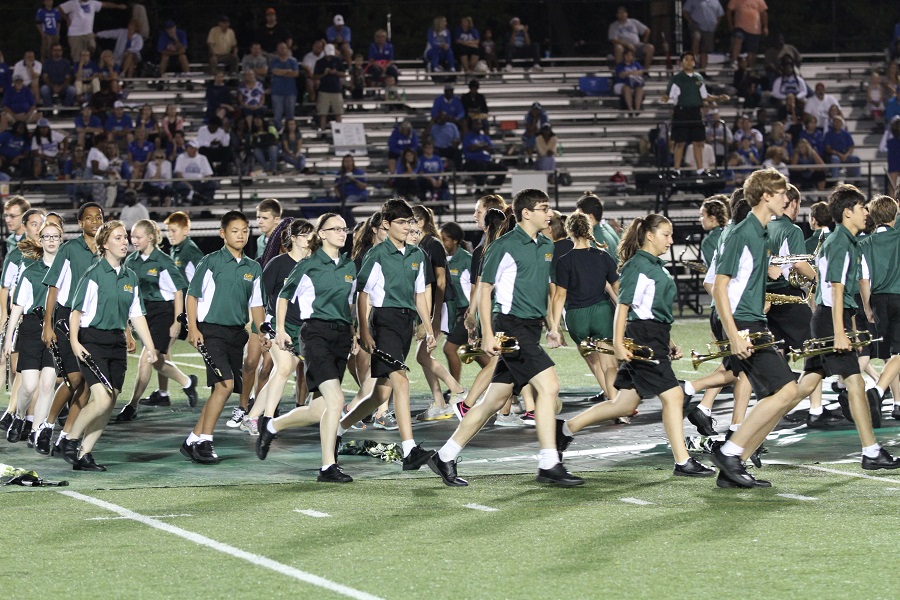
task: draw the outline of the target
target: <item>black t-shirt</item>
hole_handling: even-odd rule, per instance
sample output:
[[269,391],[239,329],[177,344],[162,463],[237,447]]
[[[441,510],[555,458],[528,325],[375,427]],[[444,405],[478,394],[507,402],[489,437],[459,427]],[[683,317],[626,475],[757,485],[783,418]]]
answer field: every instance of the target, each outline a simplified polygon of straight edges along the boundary
[[[278,296],[287,278],[298,263],[286,252],[270,260],[263,271],[262,281],[267,300],[266,311],[269,315],[275,316]],[[302,323],[298,309],[295,303],[289,303],[285,321],[298,326]]]
[[574,249],[560,257],[556,266],[556,285],[567,290],[565,309],[588,307],[608,299],[605,287],[607,282],[611,284],[615,283],[619,278],[614,259],[607,251],[591,247],[586,249]]
[[341,73],[345,73],[347,69],[347,65],[343,60],[336,56],[325,56],[317,61],[314,70],[314,75],[322,75],[319,86],[319,91],[330,93],[342,93],[343,89],[342,83],[343,75],[335,74],[331,74],[325,75],[325,70],[329,68],[337,70]]
[[278,43],[285,42],[292,37],[290,32],[285,26],[280,23],[276,23],[274,27],[270,28],[264,25],[257,34],[255,41],[259,42],[262,50],[267,53],[272,54],[276,52]]
[[481,271],[481,266],[484,250],[484,244],[482,243],[477,246],[473,251],[471,265],[471,271],[470,271],[473,283],[476,277],[480,277]]
[[484,114],[488,113],[488,108],[485,96],[479,93],[474,96],[468,93],[460,97],[461,102],[467,114],[472,113],[477,113]]
[[[427,235],[419,242],[419,248],[423,250],[429,260],[426,264],[426,285],[435,283],[436,279],[435,274],[435,268],[443,268],[445,271],[445,276],[448,275],[448,262],[445,248],[441,242],[431,235]],[[444,297],[444,301],[448,301],[453,299],[453,292],[452,285],[445,285]],[[445,282],[449,284],[449,280],[445,278]]]
[[[566,238],[554,242],[554,249],[552,261],[552,268],[551,272],[555,274],[559,259],[559,258],[574,249],[574,243],[570,238]],[[555,277],[552,283],[556,283]]]

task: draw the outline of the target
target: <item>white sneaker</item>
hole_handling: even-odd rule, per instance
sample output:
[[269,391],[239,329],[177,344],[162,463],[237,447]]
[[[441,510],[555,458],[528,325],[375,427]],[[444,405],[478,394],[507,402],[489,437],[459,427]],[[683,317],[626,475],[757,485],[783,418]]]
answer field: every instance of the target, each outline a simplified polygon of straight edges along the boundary
[[451,406],[439,407],[436,403],[432,403],[426,410],[417,416],[417,421],[431,421],[450,419],[454,414]]
[[252,436],[259,436],[258,427],[258,419],[246,417],[242,422],[239,430],[248,432]]
[[457,394],[451,394],[446,398],[447,406],[451,406],[456,403],[465,400],[469,391],[465,387],[461,392]]
[[521,418],[517,415],[511,413],[508,415],[497,414],[494,425],[502,427],[524,427],[525,424]]
[[230,428],[239,428],[241,425],[246,415],[246,411],[242,408],[238,406],[238,407],[233,408],[232,417],[226,422],[226,426]]

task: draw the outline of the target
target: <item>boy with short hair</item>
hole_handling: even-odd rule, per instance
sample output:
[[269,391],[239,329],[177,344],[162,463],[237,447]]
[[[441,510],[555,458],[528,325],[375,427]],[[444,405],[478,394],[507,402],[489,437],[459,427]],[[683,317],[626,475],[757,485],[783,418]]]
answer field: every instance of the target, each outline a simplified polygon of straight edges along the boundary
[[[415,221],[411,206],[404,199],[394,198],[384,203],[381,209],[382,225],[388,232],[384,241],[374,246],[365,256],[357,280],[358,297],[357,301],[358,329],[361,347],[371,354],[375,348],[397,361],[405,362],[412,340],[416,314],[425,328],[427,349],[429,353],[437,347],[426,297],[425,270],[426,255],[420,248],[406,243],[409,232]],[[406,372],[395,364],[383,360],[375,353],[371,359],[371,375],[376,381],[374,391],[341,419],[337,441],[338,446],[345,430],[373,411],[393,394],[395,413],[401,437],[403,457],[403,470],[419,470],[435,452],[418,446],[413,438],[409,391],[409,382]]]
[[[194,347],[206,352],[220,374],[207,364],[207,384],[213,388],[194,429],[182,444],[180,451],[186,457],[200,464],[215,464],[220,462],[213,445],[213,433],[216,423],[232,391],[240,392],[242,388],[241,371],[243,348],[249,338],[245,328],[248,320],[248,307],[257,330],[264,317],[264,301],[261,283],[262,270],[259,264],[242,253],[249,238],[249,221],[240,211],[230,211],[223,216],[219,234],[224,240],[223,248],[202,258],[189,285],[186,302],[188,325],[188,340]],[[268,340],[261,338],[260,343],[267,348]]]
[[611,254],[614,259],[617,259],[617,252],[619,241],[619,237],[614,230],[603,217],[604,211],[604,207],[602,201],[595,195],[591,193],[586,193],[577,201],[576,206],[577,210],[588,217],[589,222],[592,227],[592,231],[594,238],[598,244],[603,243],[607,243],[607,251]]
[[257,239],[257,248],[256,259],[258,262],[262,260],[264,251],[270,235],[280,222],[282,214],[282,208],[281,204],[277,199],[271,198],[266,198],[257,205],[256,222],[257,226],[260,231],[260,235]]

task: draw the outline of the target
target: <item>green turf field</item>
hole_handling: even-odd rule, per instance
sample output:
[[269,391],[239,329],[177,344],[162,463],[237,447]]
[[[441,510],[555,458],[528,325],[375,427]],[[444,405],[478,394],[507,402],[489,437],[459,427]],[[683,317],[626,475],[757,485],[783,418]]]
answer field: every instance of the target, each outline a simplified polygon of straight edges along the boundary
[[[33,469],[46,478],[69,480],[66,488],[2,488],[0,500],[7,536],[18,530],[20,544],[7,544],[0,583],[26,597],[51,594],[77,598],[119,597],[468,598],[694,598],[701,596],[796,598],[895,598],[898,578],[889,567],[896,535],[900,472],[863,472],[859,467],[859,441],[852,427],[810,432],[800,423],[783,422],[769,439],[760,476],[773,481],[771,490],[718,490],[711,479],[672,478],[672,460],[660,425],[658,400],[646,400],[630,426],[599,425],[579,434],[566,456],[567,466],[587,479],[586,485],[572,489],[551,488],[534,483],[537,447],[533,430],[487,427],[463,452],[458,471],[471,482],[469,488],[447,489],[428,469],[404,474],[398,466],[365,456],[341,456],[341,464],[357,481],[344,487],[315,483],[319,442],[315,427],[287,432],[275,442],[265,463],[254,457],[251,437],[222,427],[215,435],[220,466],[193,465],[178,454],[178,446],[197,416],[177,393],[170,409],[142,409],[136,422],[109,426],[94,454],[110,470],[99,474],[74,472],[60,459],[39,456],[23,444],[0,443],[0,462]],[[594,391],[575,349],[554,351],[564,391],[564,415],[587,408],[580,397]],[[415,437],[426,448],[438,448],[455,429],[455,420],[416,424]],[[687,351],[707,343],[706,322],[680,320],[674,332]],[[887,417],[878,437],[892,452],[900,445],[898,423]],[[349,431],[346,438],[398,442],[397,433],[368,430]],[[200,359],[181,343],[174,350],[175,361],[199,371]],[[425,408],[424,379],[413,366],[414,409]],[[713,410],[722,432],[726,427],[731,404],[724,400]],[[693,377],[689,361],[682,361],[680,376]],[[348,376],[344,389],[355,389]]]

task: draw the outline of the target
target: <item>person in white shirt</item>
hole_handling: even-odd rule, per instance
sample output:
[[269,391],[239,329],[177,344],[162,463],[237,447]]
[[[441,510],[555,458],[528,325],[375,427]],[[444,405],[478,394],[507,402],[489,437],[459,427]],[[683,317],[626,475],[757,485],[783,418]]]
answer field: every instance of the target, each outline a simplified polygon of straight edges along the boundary
[[217,115],[208,119],[208,124],[200,127],[195,138],[198,144],[200,154],[205,155],[212,165],[216,165],[213,170],[218,174],[224,175],[232,158],[230,146],[230,134],[224,131],[222,121]]
[[137,191],[129,189],[124,194],[125,205],[121,210],[119,218],[125,225],[127,231],[130,231],[134,224],[143,219],[150,219],[149,211],[146,206],[138,201]]
[[692,152],[684,154],[684,167],[695,170],[705,170],[708,172],[712,172],[716,170],[716,158],[713,146],[708,143],[704,143],[702,151],[702,167],[698,167],[696,164],[696,160]]
[[59,9],[66,15],[68,22],[68,37],[72,62],[77,63],[83,50],[88,50],[92,55],[96,48],[96,42],[94,32],[94,21],[96,13],[103,8],[125,10],[129,7],[125,4],[94,0],[69,0],[60,4]]
[[838,101],[833,95],[825,93],[826,92],[824,83],[818,82],[815,87],[814,95],[808,98],[804,107],[804,114],[809,114],[817,118],[817,128],[821,130],[826,130],[829,122],[829,112],[832,106],[836,106],[842,113],[842,109]]
[[623,5],[617,8],[616,20],[609,25],[608,32],[608,38],[613,46],[615,61],[616,65],[622,62],[624,51],[628,49],[632,50],[636,56],[643,59],[642,64],[647,70],[651,69],[655,48],[649,41],[652,32],[648,27],[636,19],[629,18],[627,10]]
[[166,207],[171,206],[173,193],[172,180],[172,164],[166,158],[164,150],[158,148],[154,152],[146,167],[145,178],[144,189],[145,193],[156,194],[159,198],[159,204]]
[[317,81],[313,78],[316,63],[325,56],[324,50],[325,46],[325,39],[319,39],[313,42],[311,51],[304,56],[301,62],[301,67],[306,71],[306,89],[309,102],[314,102],[316,98]]
[[29,50],[25,52],[23,59],[14,64],[12,73],[13,77],[17,76],[21,76],[25,86],[30,88],[36,100],[40,100],[41,96],[39,90],[40,78],[42,71],[42,62],[35,60],[35,53]]
[[41,118],[38,122],[32,141],[31,149],[34,160],[34,168],[35,178],[40,179],[45,175],[49,177],[58,176],[60,169],[59,159],[61,154],[65,156],[67,147],[67,137],[59,132],[51,129],[49,121],[45,118]]
[[199,144],[195,139],[187,143],[187,151],[179,155],[175,162],[174,173],[175,178],[183,181],[175,181],[174,190],[193,204],[211,204],[219,183],[206,179],[214,174],[207,158],[199,152]]

